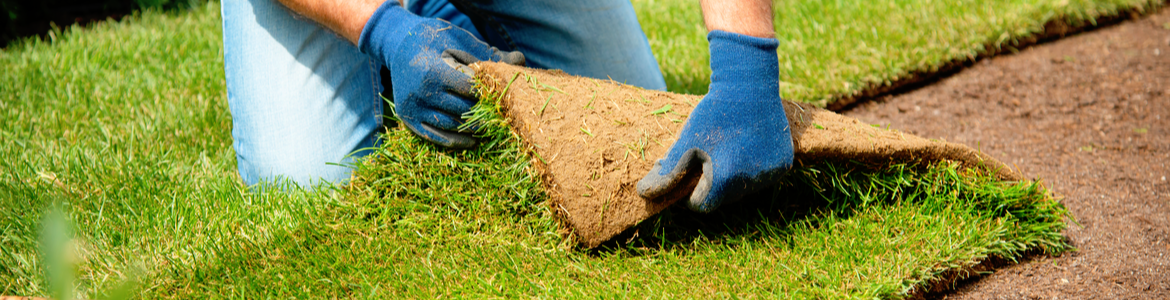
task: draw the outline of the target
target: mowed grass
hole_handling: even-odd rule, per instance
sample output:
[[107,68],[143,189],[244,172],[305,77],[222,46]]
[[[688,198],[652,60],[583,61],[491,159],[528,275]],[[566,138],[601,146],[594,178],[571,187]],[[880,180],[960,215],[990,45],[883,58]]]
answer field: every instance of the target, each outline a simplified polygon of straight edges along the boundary
[[[691,298],[770,297],[795,298],[900,298],[946,270],[958,270],[990,256],[1014,258],[1031,249],[1053,253],[1063,252],[1064,208],[1036,184],[1008,185],[992,181],[990,175],[957,170],[951,165],[896,165],[874,170],[847,163],[795,168],[782,187],[706,216],[673,209],[639,227],[636,238],[598,250],[576,249],[549,213],[528,157],[496,114],[494,91],[486,91],[475,117],[485,123],[485,144],[468,152],[438,149],[397,128],[388,130],[377,156],[359,166],[354,184],[343,187],[319,187],[316,192],[246,189],[236,176],[224,87],[218,5],[213,3],[176,14],[149,12],[120,21],[54,33],[52,42],[25,42],[0,53],[0,178],[0,294],[46,296],[53,292],[39,245],[46,212],[55,206],[71,221],[77,297],[104,298],[128,294],[147,298],[278,297],[516,298],[521,297]],[[688,38],[699,23],[667,24],[697,15],[697,9],[669,2],[654,6],[669,13],[649,13],[662,23],[649,23],[647,2],[635,2],[674,89],[680,90],[679,82],[705,82],[706,66],[670,63],[680,57],[705,57],[705,43],[661,45],[673,35]],[[917,11],[896,6],[882,20],[905,18]],[[797,64],[799,72],[845,72],[809,69]],[[828,87],[809,86],[818,93],[831,94]],[[890,76],[888,72],[871,70],[866,76]],[[850,22],[882,24],[871,17]],[[810,18],[804,21],[826,24],[830,21]],[[795,28],[777,26],[782,35]]]
[[[774,1],[775,24],[779,47],[781,94],[787,99],[824,105],[873,87],[890,84],[917,72],[933,72],[950,62],[973,59],[980,54],[999,49],[1014,49],[1019,39],[1042,31],[1046,22],[1059,19],[1075,26],[1094,24],[1099,17],[1114,15],[1125,9],[1149,11],[1162,5],[1163,1],[1147,0],[878,0],[873,1],[837,0],[833,1]],[[633,2],[665,76],[670,90],[695,94],[705,94],[710,74],[706,36],[698,1],[654,0],[634,0]]]

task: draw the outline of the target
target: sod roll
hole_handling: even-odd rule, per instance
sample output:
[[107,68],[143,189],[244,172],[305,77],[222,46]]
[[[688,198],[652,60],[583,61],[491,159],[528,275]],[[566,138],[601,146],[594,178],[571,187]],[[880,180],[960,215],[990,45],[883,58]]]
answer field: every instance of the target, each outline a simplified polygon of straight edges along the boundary
[[[550,200],[551,207],[582,246],[593,248],[656,214],[681,199],[688,197],[700,174],[696,171],[688,176],[685,187],[655,199],[642,199],[635,191],[636,184],[667,151],[676,139],[690,112],[703,97],[643,89],[611,81],[574,76],[555,70],[541,70],[485,61],[474,66],[481,93],[495,93],[483,99],[499,99],[503,115],[528,146]],[[999,161],[964,145],[926,139],[897,131],[878,127],[810,105],[785,100],[784,104],[795,147],[795,168],[825,160],[858,161],[877,168],[891,164],[948,160],[966,167],[994,173],[1002,181],[1020,181],[1024,178]]]

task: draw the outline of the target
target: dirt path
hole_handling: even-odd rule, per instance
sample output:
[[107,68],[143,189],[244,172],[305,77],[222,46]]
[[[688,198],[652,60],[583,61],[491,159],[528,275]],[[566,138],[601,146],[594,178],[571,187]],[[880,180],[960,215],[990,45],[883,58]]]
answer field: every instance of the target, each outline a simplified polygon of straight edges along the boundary
[[927,138],[938,138],[977,147],[1008,164],[1015,164],[1027,177],[1039,177],[1060,195],[1081,226],[1072,225],[1066,232],[1072,244],[1081,250],[1058,257],[1039,257],[1017,265],[1001,268],[994,274],[962,283],[945,299],[1170,299],[1170,166],[1170,50],[1170,9],[1155,15],[1023,50],[1019,53],[984,60],[958,74],[912,92],[865,103],[845,113],[866,122],[886,125]]

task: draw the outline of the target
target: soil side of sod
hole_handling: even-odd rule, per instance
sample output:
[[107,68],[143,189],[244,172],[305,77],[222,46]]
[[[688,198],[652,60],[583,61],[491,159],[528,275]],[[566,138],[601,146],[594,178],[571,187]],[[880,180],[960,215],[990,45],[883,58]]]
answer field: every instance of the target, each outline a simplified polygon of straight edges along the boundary
[[[497,91],[501,109],[512,127],[531,148],[544,185],[551,198],[551,209],[556,212],[584,247],[593,248],[660,212],[681,199],[688,198],[702,172],[694,168],[682,181],[681,187],[656,199],[644,199],[635,192],[636,184],[669,149],[676,139],[691,111],[703,97],[642,89],[609,81],[573,76],[554,70],[540,70],[489,62],[476,64],[478,82],[489,91]],[[864,123],[811,105],[785,101],[785,110],[793,140],[796,166],[813,165],[824,161],[859,162],[877,169],[887,169],[890,165],[923,162],[954,161],[966,168],[984,168],[1002,181],[1015,182],[1025,179],[1006,165],[964,145],[926,139]]]
[[1016,54],[981,60],[966,70],[921,89],[860,104],[844,114],[925,137],[972,145],[1029,175],[1042,178],[1048,188],[1061,197],[1076,220],[1065,232],[1071,244],[1080,250],[1057,257],[1037,256],[1020,263],[1001,268],[989,275],[958,282],[952,292],[924,295],[928,298],[971,299],[1170,299],[1170,166],[1170,21],[1170,11],[1164,10],[1147,17],[1025,49]]

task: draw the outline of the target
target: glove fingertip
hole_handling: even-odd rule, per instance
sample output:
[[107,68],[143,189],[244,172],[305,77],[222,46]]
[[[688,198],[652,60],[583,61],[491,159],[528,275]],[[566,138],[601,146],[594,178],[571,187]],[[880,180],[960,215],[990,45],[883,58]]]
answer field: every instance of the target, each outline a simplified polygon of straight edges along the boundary
[[477,140],[473,138],[466,136],[459,135],[461,136],[450,138],[447,143],[443,144],[445,147],[453,149],[466,149],[473,148],[477,144]]
[[669,178],[666,176],[659,175],[662,166],[659,160],[643,178],[639,180],[636,186],[637,193],[643,198],[648,199],[656,198],[664,193],[669,185]]
[[446,148],[459,149],[465,149],[474,147],[478,142],[475,138],[467,134],[453,133],[445,131],[423,123],[411,124],[414,122],[404,122],[409,131],[429,142],[434,143]]
[[[429,140],[444,147],[454,149],[466,149],[474,147],[477,143],[476,139],[468,134],[450,132],[435,128],[429,128],[431,131],[431,136]],[[431,126],[423,124],[426,128]]]
[[[646,199],[654,199],[668,194],[677,189],[687,187],[679,187],[685,177],[695,176],[701,173],[706,173],[693,168],[696,160],[705,164],[710,159],[707,159],[706,153],[699,149],[691,149],[684,152],[681,156],[674,160],[671,160],[669,155],[664,159],[658,160],[645,177],[639,181],[637,188],[640,196]],[[685,197],[686,193],[681,195],[673,195],[679,198]]]
[[518,66],[526,66],[526,59],[522,52],[516,51],[512,51],[510,52],[504,52],[501,60],[502,62]]
[[703,213],[708,213],[718,208],[721,199],[714,199],[716,196],[710,193],[713,184],[712,179],[709,173],[704,173],[699,180],[687,203],[688,208],[693,211]]

